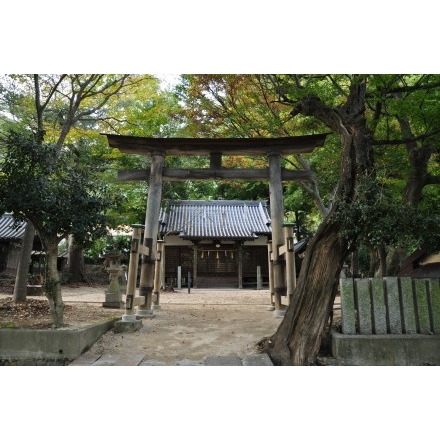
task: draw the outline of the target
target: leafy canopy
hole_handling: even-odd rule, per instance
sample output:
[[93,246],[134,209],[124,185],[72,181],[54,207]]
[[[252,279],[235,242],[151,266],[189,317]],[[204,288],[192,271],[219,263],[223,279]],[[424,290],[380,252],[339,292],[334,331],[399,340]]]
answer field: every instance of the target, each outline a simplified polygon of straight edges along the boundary
[[55,237],[59,240],[72,233],[78,242],[86,242],[104,233],[107,220],[105,212],[115,201],[110,197],[107,186],[91,179],[83,167],[78,166],[78,157],[68,149],[57,150],[50,144],[37,144],[33,136],[22,132],[18,133],[11,131],[6,140],[6,150],[5,159],[0,176],[0,210],[13,212],[15,218],[22,220],[29,219],[38,230],[44,244]]

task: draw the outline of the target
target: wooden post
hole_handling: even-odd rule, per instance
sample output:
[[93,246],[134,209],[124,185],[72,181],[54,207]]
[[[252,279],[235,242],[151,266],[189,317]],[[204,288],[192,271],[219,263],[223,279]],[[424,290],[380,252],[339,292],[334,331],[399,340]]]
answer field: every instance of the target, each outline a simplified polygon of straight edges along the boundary
[[284,257],[279,255],[279,248],[284,245],[284,236],[282,228],[284,217],[283,195],[281,173],[281,155],[278,153],[268,153],[270,181],[269,179],[270,203],[272,238],[273,272],[273,279],[275,307],[274,315],[278,317],[283,316],[285,311],[281,301],[281,297],[286,295],[285,270],[285,261]]
[[161,286],[166,287],[166,275],[165,271],[166,267],[165,263],[166,253],[165,247],[166,249],[165,242],[164,240],[163,247],[163,251],[161,257],[161,275],[160,273],[161,281]]
[[238,287],[239,289],[243,289],[243,246],[240,242],[237,247],[238,255]]
[[182,270],[181,272],[182,267],[180,266],[178,266],[177,271],[177,288],[180,289],[181,289],[182,285]]
[[293,237],[293,224],[285,224],[283,230],[284,228],[284,234],[286,245],[285,260],[286,258],[286,275],[287,295],[288,305],[292,301],[293,293],[296,284],[295,263],[295,259]]
[[164,240],[157,240],[157,254],[155,264],[154,288],[153,295],[153,309],[157,310],[161,309],[160,302],[161,273],[162,259],[164,244]]
[[126,298],[125,315],[121,318],[124,320],[135,320],[136,318],[135,314],[136,298],[136,286],[138,269],[139,255],[140,243],[142,231],[145,226],[138,224],[132,225],[133,229],[131,244],[130,257],[128,271],[126,293]]
[[140,296],[145,297],[145,303],[139,307],[137,314],[141,316],[148,316],[152,315],[152,294],[154,282],[154,275],[156,255],[157,236],[158,234],[160,208],[162,192],[162,174],[164,163],[164,154],[161,152],[153,152],[151,155],[151,166],[145,222],[144,241],[144,247],[146,250],[142,256],[139,292]]
[[269,279],[269,285],[270,299],[271,305],[273,308],[275,304],[274,300],[273,285],[273,274],[272,253],[272,241],[268,240],[267,244],[268,252],[268,259]]
[[192,281],[194,289],[195,288],[197,288],[197,283],[198,257],[198,246],[195,244],[193,247],[193,281]]

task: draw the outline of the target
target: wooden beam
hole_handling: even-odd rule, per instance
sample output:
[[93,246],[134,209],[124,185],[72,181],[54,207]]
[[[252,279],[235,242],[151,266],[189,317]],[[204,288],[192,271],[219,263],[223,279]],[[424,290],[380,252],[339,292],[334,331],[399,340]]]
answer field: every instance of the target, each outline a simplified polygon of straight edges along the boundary
[[150,257],[150,248],[142,244],[139,245],[139,250],[140,254],[141,254],[148,257],[149,255]]
[[134,306],[144,305],[145,303],[145,297],[141,297],[137,296],[139,297],[135,297],[133,301],[134,302]]
[[313,135],[271,138],[156,138],[116,135],[101,133],[106,136],[110,147],[117,148],[124,153],[149,155],[159,151],[166,155],[176,156],[183,155],[208,155],[211,153],[221,153],[225,155],[245,156],[262,155],[275,152],[281,155],[311,153],[314,149],[323,145],[328,133]]
[[[164,181],[200,180],[220,179],[221,180],[245,180],[250,181],[269,180],[269,169],[209,169],[168,169],[164,168],[162,177]],[[123,181],[148,181],[150,177],[150,169],[142,170],[122,170],[118,171],[118,180]],[[281,179],[284,181],[302,181],[311,180],[312,175],[309,171],[301,170],[293,170],[281,168]]]

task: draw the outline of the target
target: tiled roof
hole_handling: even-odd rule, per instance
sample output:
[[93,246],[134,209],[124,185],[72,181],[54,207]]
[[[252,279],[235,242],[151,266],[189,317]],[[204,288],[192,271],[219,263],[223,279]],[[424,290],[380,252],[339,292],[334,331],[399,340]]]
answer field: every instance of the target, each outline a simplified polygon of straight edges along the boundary
[[10,214],[3,214],[0,218],[0,241],[21,240],[25,230],[26,222],[21,222],[17,225],[12,215]]
[[249,240],[254,239],[261,235],[271,235],[270,218],[265,201],[225,201],[177,201],[169,202],[167,207],[161,210],[160,219],[160,235],[171,234],[177,234],[184,239],[201,239],[205,238],[218,239],[242,239]]

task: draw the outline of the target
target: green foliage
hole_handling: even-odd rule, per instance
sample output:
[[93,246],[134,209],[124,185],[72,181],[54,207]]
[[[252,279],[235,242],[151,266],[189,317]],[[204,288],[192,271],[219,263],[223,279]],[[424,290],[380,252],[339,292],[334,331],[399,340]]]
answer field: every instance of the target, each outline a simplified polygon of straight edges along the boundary
[[[202,124],[204,130],[212,126],[212,132],[226,132],[232,135],[257,136],[295,135],[328,131],[327,121],[321,120],[319,112],[313,117],[306,116],[302,106],[311,97],[333,109],[335,116],[352,111],[346,101],[350,90],[361,79],[366,78],[365,117],[370,133],[375,172],[361,182],[355,199],[340,201],[334,221],[341,222],[344,229],[342,233],[355,247],[360,241],[372,248],[403,246],[410,250],[423,244],[433,249],[438,248],[439,165],[440,137],[439,117],[440,75],[414,74],[382,75],[312,75],[272,74],[268,75],[240,75],[235,78],[217,75],[190,76],[186,78],[187,104],[192,107],[190,117],[195,125]],[[318,212],[311,202],[320,198],[326,207],[332,206],[335,187],[338,183],[341,148],[339,135],[329,135],[325,147],[317,150],[306,159],[319,184],[319,191],[303,183],[301,192],[296,184],[285,185],[285,199],[286,215],[293,220],[295,212],[307,211],[309,225],[317,225]],[[412,198],[410,207],[406,202],[404,190],[410,182],[408,177],[422,164],[416,160],[419,154],[430,158],[427,169],[428,177],[421,195]],[[302,168],[299,159],[294,156],[288,160],[292,166]]]
[[[22,157],[18,154],[5,156],[8,149],[0,150],[0,157],[9,160],[11,169],[18,170],[15,177],[10,172],[7,177],[18,187],[21,178],[23,192],[9,196],[30,208],[34,199],[43,206],[51,205],[54,210],[51,215],[57,219],[56,208],[74,217],[68,206],[59,201],[65,194],[81,207],[81,189],[88,188],[87,193],[104,195],[113,202],[106,209],[108,226],[143,222],[148,186],[146,182],[118,182],[116,176],[118,169],[145,168],[149,166],[150,157],[125,154],[110,148],[100,131],[131,135],[161,137],[262,137],[285,136],[327,132],[329,127],[318,117],[311,117],[297,111],[297,106],[312,96],[334,109],[336,114],[351,110],[344,107],[350,89],[362,76],[343,74],[185,75],[175,91],[161,90],[159,81],[150,75],[38,75],[42,103],[48,103],[44,108],[44,133],[46,144],[39,149],[33,147]],[[399,121],[406,120],[417,143],[417,148],[432,151],[428,167],[431,176],[439,177],[440,121],[440,75],[418,74],[366,75],[368,80],[365,101],[365,117],[371,133],[375,168],[370,184],[362,182],[354,202],[341,200],[335,221],[341,221],[346,229],[344,233],[355,245],[361,240],[367,245],[392,247],[403,244],[413,247],[423,242],[434,244],[437,233],[436,221],[440,195],[435,179],[424,188],[418,209],[402,205],[403,193],[411,170],[410,151],[402,139],[408,138]],[[286,157],[283,166],[292,169],[301,169],[307,164],[319,185],[293,182],[284,185],[285,220],[294,221],[298,217],[302,230],[313,233],[322,219],[323,212],[331,207],[339,177],[341,144],[339,135],[334,133],[327,137],[326,145],[309,155]],[[38,134],[33,75],[6,75],[0,78],[0,133],[6,138],[12,125],[16,131]],[[269,197],[268,182],[216,181],[164,182],[163,199],[264,199]],[[69,120],[69,96],[78,98],[81,84],[84,89],[83,98],[62,148],[43,150],[58,143],[62,129]],[[166,157],[166,166],[173,168],[195,168],[208,166],[210,160],[205,157]],[[224,167],[261,168],[267,165],[259,158],[244,158],[224,157]],[[120,85],[117,99],[101,99],[116,91]],[[86,228],[78,221],[74,221],[80,235]],[[113,191],[100,190],[102,180]],[[40,187],[47,200],[39,201]],[[35,202],[31,212],[37,212],[40,205]],[[5,179],[7,168],[5,163],[1,179]],[[63,235],[67,229],[52,228]],[[35,168],[33,164],[40,161],[45,165]],[[44,226],[51,229],[52,221],[47,221]],[[420,233],[430,230],[427,238]]]
[[37,144],[33,136],[21,133],[10,132],[6,141],[7,150],[0,178],[0,210],[13,212],[16,219],[30,219],[38,231],[43,242],[55,236],[60,240],[69,234],[73,234],[78,243],[85,243],[104,233],[107,225],[107,219],[105,212],[114,202],[110,196],[107,186],[94,180],[78,163],[77,156],[67,149],[57,150],[51,144]]
[[379,187],[374,180],[366,178],[359,184],[356,200],[340,200],[332,221],[337,222],[342,225],[341,236],[347,239],[351,244],[353,249],[359,246],[361,241],[364,245],[377,249],[383,247],[388,248],[402,246],[413,250],[423,245],[427,246],[433,251],[440,250],[440,230],[438,226],[440,219],[440,210],[433,211],[421,210],[416,207],[407,204],[403,204],[393,196],[392,192],[383,187]]
[[115,249],[120,251],[124,256],[127,261],[130,255],[131,241],[131,236],[127,235],[119,235],[113,236],[107,233],[106,235],[96,240],[86,249],[85,254],[86,258],[90,261],[96,263],[100,257],[111,251]]

